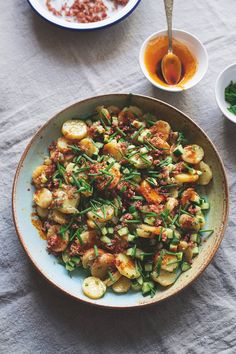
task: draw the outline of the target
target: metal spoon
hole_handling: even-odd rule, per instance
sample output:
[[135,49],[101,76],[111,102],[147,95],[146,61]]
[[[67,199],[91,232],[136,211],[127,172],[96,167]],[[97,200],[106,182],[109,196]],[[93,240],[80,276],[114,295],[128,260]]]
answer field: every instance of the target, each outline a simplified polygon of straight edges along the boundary
[[164,79],[167,84],[171,85],[175,85],[180,81],[182,69],[182,65],[180,60],[178,56],[173,53],[172,40],[172,22],[173,4],[174,0],[164,0],[166,16],[168,29],[168,52],[163,58],[161,64],[161,68]]

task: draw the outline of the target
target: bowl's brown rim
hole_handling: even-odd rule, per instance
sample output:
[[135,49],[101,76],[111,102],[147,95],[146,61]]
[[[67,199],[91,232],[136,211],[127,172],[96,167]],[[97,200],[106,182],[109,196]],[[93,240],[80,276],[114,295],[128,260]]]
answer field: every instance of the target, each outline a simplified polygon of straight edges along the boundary
[[41,133],[49,124],[52,121],[59,115],[80,103],[85,103],[93,100],[96,98],[123,96],[127,99],[131,94],[122,93],[110,93],[112,94],[107,94],[90,97],[80,101],[78,101],[66,107],[57,113],[40,127],[27,145],[18,164],[14,178],[12,192],[12,211],[14,224],[18,238],[24,250],[37,271],[51,284],[65,294],[78,301],[85,303],[94,305],[101,308],[120,309],[129,309],[149,306],[155,304],[159,303],[173,296],[178,294],[193,283],[203,272],[211,262],[221,243],[226,229],[229,211],[229,192],[226,172],[222,160],[213,143],[204,131],[187,115],[173,106],[165,102],[155,98],[138,94],[132,94],[134,96],[158,102],[160,104],[168,107],[178,112],[189,120],[193,125],[196,128],[204,135],[208,142],[212,147],[219,161],[223,176],[224,176],[225,195],[224,206],[224,210],[221,228],[218,233],[219,237],[214,247],[208,257],[207,260],[189,283],[181,287],[174,292],[161,299],[152,299],[148,302],[139,303],[134,305],[122,306],[107,305],[96,303],[92,301],[79,298],[71,294],[57,284],[51,279],[49,279],[45,273],[38,267],[32,258],[24,242],[24,239],[18,227],[15,201],[17,184],[19,175],[25,159],[33,143]]

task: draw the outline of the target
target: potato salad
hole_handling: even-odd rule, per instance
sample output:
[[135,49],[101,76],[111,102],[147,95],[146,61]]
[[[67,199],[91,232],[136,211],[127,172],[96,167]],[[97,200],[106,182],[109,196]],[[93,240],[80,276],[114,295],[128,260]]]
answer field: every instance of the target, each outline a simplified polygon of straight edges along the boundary
[[78,117],[65,121],[61,128],[62,135],[48,147],[49,153],[42,164],[33,171],[32,179],[35,187],[34,202],[41,230],[46,239],[48,252],[55,255],[68,272],[72,273],[78,269],[83,269],[84,279],[82,286],[83,293],[91,299],[100,299],[108,289],[116,293],[125,293],[129,291],[140,291],[144,295],[154,296],[157,290],[172,285],[182,273],[190,269],[194,258],[198,255],[204,235],[210,235],[214,230],[205,230],[205,216],[210,207],[208,201],[199,194],[199,185],[206,185],[212,180],[212,170],[204,160],[204,149],[197,144],[189,142],[181,131],[173,131],[169,123],[151,113],[143,112],[141,108],[133,106],[124,107],[108,106],[98,106],[96,110],[82,119]]

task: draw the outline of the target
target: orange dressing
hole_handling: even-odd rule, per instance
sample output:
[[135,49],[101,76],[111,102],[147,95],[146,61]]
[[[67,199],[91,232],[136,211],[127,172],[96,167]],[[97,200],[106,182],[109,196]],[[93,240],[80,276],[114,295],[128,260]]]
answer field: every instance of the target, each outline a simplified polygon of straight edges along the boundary
[[43,228],[41,220],[37,219],[33,219],[32,217],[31,221],[33,225],[38,231],[41,238],[45,240],[47,239],[47,237],[45,233],[45,232],[42,231],[42,226]]
[[[161,36],[150,41],[147,45],[144,55],[144,59],[145,65],[151,78],[158,83],[163,86],[169,86],[165,81],[162,74],[161,67],[161,61],[164,56],[168,51],[168,36]],[[173,86],[184,88],[184,84],[185,84],[193,77],[196,72],[198,64],[196,59],[185,44],[182,43],[175,39],[173,39],[173,53],[177,55],[181,61],[182,67],[182,71],[180,80],[178,84]]]

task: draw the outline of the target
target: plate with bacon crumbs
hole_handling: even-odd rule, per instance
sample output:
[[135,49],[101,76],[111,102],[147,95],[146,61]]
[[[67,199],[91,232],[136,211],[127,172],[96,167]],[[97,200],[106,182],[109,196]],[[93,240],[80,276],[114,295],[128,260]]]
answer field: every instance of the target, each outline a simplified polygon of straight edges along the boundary
[[119,22],[129,16],[133,12],[140,2],[142,0],[28,0],[29,3],[38,14],[48,21],[60,27],[75,30],[93,30],[108,27]]

